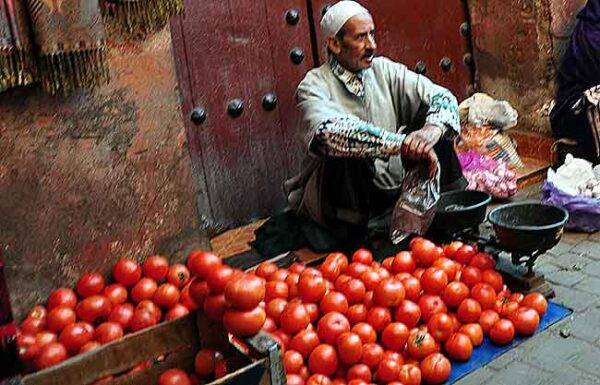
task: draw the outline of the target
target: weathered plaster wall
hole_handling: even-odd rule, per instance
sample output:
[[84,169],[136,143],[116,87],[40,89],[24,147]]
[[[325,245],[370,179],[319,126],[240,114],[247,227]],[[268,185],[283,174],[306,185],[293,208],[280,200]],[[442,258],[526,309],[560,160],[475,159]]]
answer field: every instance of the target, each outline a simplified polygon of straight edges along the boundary
[[577,11],[585,4],[585,0],[469,0],[469,9],[471,17],[474,55],[477,67],[477,82],[480,90],[500,99],[509,100],[521,114],[519,128],[526,130],[546,133],[550,132],[548,114],[555,90],[554,80],[556,71],[573,27]]
[[49,96],[35,88],[13,90],[0,95],[0,245],[4,245],[7,261],[6,272],[16,315],[44,298],[53,287],[73,284],[82,272],[93,269],[104,270],[122,256],[142,258],[151,253],[161,253],[180,260],[191,247],[207,247],[206,239],[199,229],[194,187],[173,62],[170,32],[166,29],[142,41],[129,41],[113,34],[110,51],[111,83],[95,91],[83,91],[66,98]]

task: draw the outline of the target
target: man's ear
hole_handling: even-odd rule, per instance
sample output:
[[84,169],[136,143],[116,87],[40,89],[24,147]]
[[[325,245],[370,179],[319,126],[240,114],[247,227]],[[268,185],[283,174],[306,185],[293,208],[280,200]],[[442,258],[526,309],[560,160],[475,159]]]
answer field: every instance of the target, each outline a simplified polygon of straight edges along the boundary
[[340,53],[342,49],[341,44],[341,43],[337,38],[333,37],[328,37],[327,40],[327,44],[329,51],[335,55],[341,54]]

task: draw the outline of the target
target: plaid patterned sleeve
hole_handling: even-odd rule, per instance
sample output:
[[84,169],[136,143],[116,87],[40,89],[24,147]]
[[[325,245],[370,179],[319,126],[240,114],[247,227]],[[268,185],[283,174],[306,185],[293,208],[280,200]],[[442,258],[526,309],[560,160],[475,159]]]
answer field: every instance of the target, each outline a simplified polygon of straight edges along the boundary
[[326,155],[336,157],[351,157],[355,158],[386,157],[399,154],[405,135],[393,133],[377,127],[372,124],[350,116],[346,116],[327,120],[321,123],[317,130],[315,138],[320,145],[322,152]]
[[452,139],[460,133],[460,122],[458,110],[458,104],[455,97],[447,90],[443,89],[444,92],[437,92],[431,96],[429,111],[426,119],[426,123],[440,127],[444,132],[446,138]]

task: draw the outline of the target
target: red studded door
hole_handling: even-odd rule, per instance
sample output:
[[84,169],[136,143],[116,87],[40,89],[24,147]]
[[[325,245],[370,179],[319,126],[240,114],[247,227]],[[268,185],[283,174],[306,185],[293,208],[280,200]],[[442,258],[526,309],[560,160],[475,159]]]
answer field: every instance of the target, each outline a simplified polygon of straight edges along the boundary
[[282,191],[282,182],[297,170],[300,152],[300,142],[294,137],[296,113],[293,95],[296,87],[304,75],[314,64],[310,36],[310,26],[306,0],[185,0],[185,13],[174,20],[171,26],[175,58],[183,100],[183,112],[186,123],[193,168],[198,186],[198,208],[206,226],[227,227],[266,217],[285,207],[285,198]]
[[[465,98],[472,89],[473,73],[467,9],[464,1],[458,0],[445,1],[435,0],[359,0],[371,13],[375,21],[377,42],[379,53],[404,64],[415,71],[423,73],[434,81],[450,89],[460,101]],[[319,47],[319,61],[323,62],[323,38],[320,33],[319,22],[320,16],[328,6],[336,2],[329,0],[310,0],[314,16],[314,26]]]

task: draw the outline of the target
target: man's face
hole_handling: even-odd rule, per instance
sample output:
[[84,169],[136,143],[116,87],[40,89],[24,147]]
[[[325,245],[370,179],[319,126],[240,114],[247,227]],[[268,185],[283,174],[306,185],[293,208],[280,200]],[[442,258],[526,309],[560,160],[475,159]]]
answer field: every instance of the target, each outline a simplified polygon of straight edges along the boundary
[[343,38],[335,37],[330,37],[328,41],[329,48],[341,65],[347,69],[355,72],[370,67],[377,47],[374,34],[375,28],[373,20],[371,16],[367,14],[355,16],[348,20],[342,29],[344,33]]

